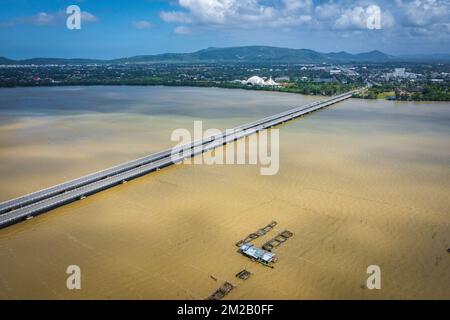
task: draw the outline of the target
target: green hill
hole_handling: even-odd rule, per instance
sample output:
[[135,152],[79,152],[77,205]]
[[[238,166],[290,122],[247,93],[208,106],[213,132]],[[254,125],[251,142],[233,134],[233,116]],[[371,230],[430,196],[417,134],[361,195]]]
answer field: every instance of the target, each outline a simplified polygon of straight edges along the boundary
[[[154,55],[143,55],[110,60],[80,59],[44,58],[37,58],[22,60],[13,60],[2,57],[0,59],[0,64],[34,64],[38,65],[47,64],[109,64],[128,63],[132,64],[153,63],[320,63],[324,62],[333,63],[350,63],[355,62],[382,63],[400,61],[410,61],[425,60],[433,61],[433,56],[411,56],[409,60],[406,56],[396,57],[377,51],[355,54],[344,52],[323,53],[307,49],[295,49],[264,46],[243,46],[239,47],[217,48],[212,47],[191,53],[169,53]],[[450,61],[450,55],[440,55],[438,59],[443,60]]]

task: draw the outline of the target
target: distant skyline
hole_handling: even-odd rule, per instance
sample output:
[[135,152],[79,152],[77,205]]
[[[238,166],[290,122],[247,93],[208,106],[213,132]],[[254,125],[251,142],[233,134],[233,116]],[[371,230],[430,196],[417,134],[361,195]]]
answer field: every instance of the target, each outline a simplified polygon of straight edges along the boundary
[[[450,53],[450,0],[229,0],[135,0],[131,1],[115,0],[102,1],[96,0],[0,0],[0,56],[16,59],[23,59],[35,57],[86,58],[108,59],[139,55],[173,52],[191,52],[213,46],[218,47],[264,45],[293,48],[305,48],[325,52],[345,51],[355,53],[377,50],[396,55],[415,54]],[[67,30],[65,9],[70,5],[77,5],[82,9],[81,30]],[[375,12],[380,12],[380,25],[369,29],[368,22]]]

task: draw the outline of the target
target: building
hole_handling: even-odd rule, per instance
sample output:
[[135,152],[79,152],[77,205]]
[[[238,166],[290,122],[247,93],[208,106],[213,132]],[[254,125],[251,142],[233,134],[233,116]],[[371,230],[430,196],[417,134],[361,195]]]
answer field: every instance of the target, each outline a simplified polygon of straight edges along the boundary
[[315,78],[313,81],[316,83],[331,83],[336,81],[335,79],[331,78]]
[[256,76],[252,76],[246,81],[245,82],[246,84],[255,85],[264,86],[265,84],[265,80],[260,77]]
[[274,80],[278,82],[288,82],[290,81],[290,77],[288,76],[279,76],[281,77],[276,77]]
[[395,77],[401,78],[405,77],[405,68],[395,68],[393,75]]
[[262,78],[258,76],[253,76],[247,80],[242,81],[242,84],[246,84],[256,86],[278,86],[280,85],[271,78],[271,77],[266,81]]
[[421,75],[417,74],[408,72],[405,71],[405,68],[396,68],[395,67],[394,72],[385,74],[384,77],[386,81],[390,81],[390,79],[416,79]]
[[270,86],[277,86],[280,84],[276,83],[270,76],[269,81],[268,79],[265,83],[265,85]]
[[248,243],[249,244],[244,244],[239,247],[239,252],[240,252],[244,255],[259,262],[266,264],[272,263],[276,261],[276,256],[275,254],[256,247],[252,244]]

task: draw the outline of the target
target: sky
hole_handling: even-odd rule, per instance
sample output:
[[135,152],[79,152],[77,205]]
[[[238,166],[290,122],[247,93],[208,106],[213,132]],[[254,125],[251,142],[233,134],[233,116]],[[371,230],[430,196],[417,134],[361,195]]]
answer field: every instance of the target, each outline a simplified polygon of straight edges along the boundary
[[[16,59],[37,57],[88,58],[106,59],[171,52],[191,52],[209,47],[221,47],[255,45],[266,45],[293,48],[305,48],[325,52],[345,51],[355,53],[377,50],[396,55],[450,53],[450,0],[225,0],[22,0],[0,0],[0,56]],[[67,29],[66,22],[69,16],[65,9],[71,5],[77,5],[81,11],[81,29]]]

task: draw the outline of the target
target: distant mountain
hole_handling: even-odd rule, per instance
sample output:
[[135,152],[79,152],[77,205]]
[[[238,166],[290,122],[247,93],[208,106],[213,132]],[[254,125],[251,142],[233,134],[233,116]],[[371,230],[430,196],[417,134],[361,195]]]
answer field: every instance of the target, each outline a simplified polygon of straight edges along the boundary
[[386,62],[394,60],[395,58],[394,56],[388,55],[382,52],[376,50],[370,52],[357,54],[354,56],[357,60],[357,61]]
[[4,57],[0,57],[0,64],[2,65],[6,65],[14,63],[14,61],[10,59],[8,59]]
[[337,61],[350,62],[389,62],[396,59],[394,56],[388,55],[379,51],[373,51],[369,52],[356,54],[352,54],[345,52],[332,53],[324,54],[326,56],[331,60]]
[[289,62],[293,63],[297,62],[302,63],[326,61],[326,57],[321,53],[312,50],[302,49],[294,49],[273,47],[261,46],[251,46],[247,47],[214,48],[197,51],[194,55],[197,59],[204,60],[213,60],[221,62]]
[[3,57],[0,57],[0,64],[7,64],[5,65],[17,64],[28,65],[33,64],[37,65],[52,64],[83,64],[100,63],[104,63],[104,60],[86,59],[75,59],[53,58],[36,58],[21,60],[14,60]]
[[305,49],[294,49],[263,46],[247,46],[245,47],[213,48],[213,47],[192,53],[178,54],[168,54],[141,56],[114,60],[116,62],[140,63],[173,62],[209,62],[236,63],[240,62],[253,63],[275,62],[288,63],[303,63],[340,62],[382,62],[391,60],[393,57],[377,51],[353,55],[345,52],[335,53],[321,53],[316,51]]
[[51,64],[87,64],[98,63],[102,63],[102,60],[88,59],[73,59],[53,58],[31,58],[33,59],[21,60],[26,64],[34,64],[38,65],[45,64],[49,64],[49,60]]
[[342,51],[341,52],[334,53],[336,52],[328,53],[327,55],[329,59],[334,60],[350,60],[354,58],[355,56],[352,54]]
[[450,54],[417,54],[415,55],[404,55],[397,57],[397,59],[402,60],[414,62],[431,62],[429,61],[436,62],[450,62]]
[[266,63],[320,63],[324,62],[349,63],[355,62],[382,63],[400,61],[434,61],[439,60],[450,61],[450,55],[430,56],[408,56],[396,57],[377,51],[355,54],[344,52],[323,53],[312,50],[304,49],[295,49],[264,46],[245,46],[241,47],[216,48],[212,47],[191,53],[169,53],[154,55],[145,55],[109,60],[81,59],[38,58],[23,60],[13,60],[0,57],[0,64],[34,64],[38,65],[47,64],[109,64],[128,63],[132,64],[155,63]]

